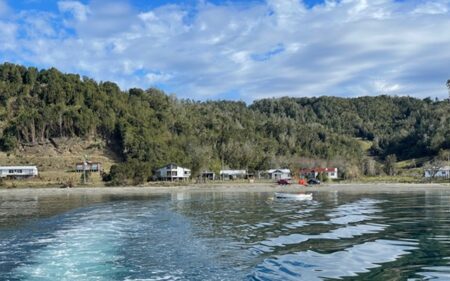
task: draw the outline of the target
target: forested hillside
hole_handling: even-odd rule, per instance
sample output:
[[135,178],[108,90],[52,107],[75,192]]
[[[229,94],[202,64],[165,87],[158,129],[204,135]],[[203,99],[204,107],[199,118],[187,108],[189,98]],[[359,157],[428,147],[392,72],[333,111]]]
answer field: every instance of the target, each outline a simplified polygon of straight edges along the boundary
[[274,117],[283,116],[304,123],[312,124],[317,123],[338,134],[373,141],[371,151],[373,155],[384,157],[390,154],[395,154],[400,159],[405,159],[437,154],[439,150],[450,148],[450,104],[446,101],[433,101],[428,98],[423,100],[407,97],[376,96],[347,99],[332,97],[308,98],[289,98],[273,99],[256,101],[250,108],[256,111],[263,113],[268,117]]
[[73,74],[64,74],[55,69],[41,70],[6,63],[0,66],[0,146],[3,151],[13,151],[24,145],[31,146],[59,137],[77,137],[89,139],[102,138],[123,163],[112,168],[111,177],[116,179],[131,178],[141,182],[151,176],[151,170],[169,162],[175,162],[192,168],[194,175],[202,169],[218,170],[221,166],[259,170],[277,166],[301,166],[304,159],[319,159],[342,166],[344,171],[350,167],[358,170],[367,153],[356,139],[371,141],[370,155],[381,159],[393,153],[400,159],[437,154],[440,149],[450,149],[450,108],[447,102],[401,97],[380,96],[348,99],[332,97],[308,98],[285,98],[258,100],[248,107],[244,102],[221,101],[198,102],[189,100],[180,100],[155,89],[121,91],[117,85],[111,82],[97,82],[89,78]]

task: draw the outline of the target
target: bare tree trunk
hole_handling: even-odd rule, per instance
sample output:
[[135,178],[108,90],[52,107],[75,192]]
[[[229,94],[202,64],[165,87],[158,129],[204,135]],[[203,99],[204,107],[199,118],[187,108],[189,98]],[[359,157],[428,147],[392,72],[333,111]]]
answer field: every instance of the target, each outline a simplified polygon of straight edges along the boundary
[[33,144],[36,143],[36,136],[35,127],[35,123],[34,119],[31,119],[30,130],[31,141]]
[[30,136],[29,131],[27,126],[23,126],[21,129],[21,133],[22,137],[21,140],[22,138],[25,142],[30,143]]
[[59,114],[59,133],[60,137],[63,137],[63,117],[62,115],[64,114],[61,114],[63,113]]
[[40,138],[41,142],[43,142],[44,144],[45,140],[45,135],[46,127],[48,127],[44,124],[43,124],[41,129],[40,132]]

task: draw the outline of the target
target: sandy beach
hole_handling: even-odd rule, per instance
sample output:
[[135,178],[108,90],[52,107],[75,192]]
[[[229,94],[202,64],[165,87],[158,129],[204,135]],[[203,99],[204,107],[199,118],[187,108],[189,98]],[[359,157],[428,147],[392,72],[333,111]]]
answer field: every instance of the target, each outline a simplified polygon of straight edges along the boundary
[[274,184],[267,183],[243,184],[224,183],[222,184],[199,184],[182,186],[142,187],[86,187],[64,188],[28,188],[0,189],[0,197],[6,197],[10,196],[19,197],[52,196],[57,196],[70,194],[75,195],[134,195],[169,194],[181,192],[273,192],[277,191],[296,192],[331,192],[360,193],[390,193],[413,192],[436,191],[446,191],[450,192],[450,184],[391,184],[387,183],[379,184],[328,184],[317,186],[300,186],[295,184],[286,186],[281,186]]

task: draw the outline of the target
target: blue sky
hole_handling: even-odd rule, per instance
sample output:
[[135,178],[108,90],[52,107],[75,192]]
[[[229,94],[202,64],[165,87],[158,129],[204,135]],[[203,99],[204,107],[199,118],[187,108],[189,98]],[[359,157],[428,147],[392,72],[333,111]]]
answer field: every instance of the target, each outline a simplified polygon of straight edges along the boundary
[[201,100],[212,99],[232,99],[248,101],[267,97],[332,95],[346,97],[386,94],[445,98],[448,94],[444,84],[450,75],[450,0],[309,0],[305,1],[297,0],[182,0],[174,1],[152,0],[145,1],[131,0],[0,0],[0,56],[2,60],[41,68],[56,67],[64,72],[71,72],[89,76],[100,81],[110,80],[116,82],[124,89],[135,87],[157,87],[181,97]]
[[[40,10],[52,11],[54,12],[58,11],[58,0],[10,0],[6,1],[10,7],[12,7],[17,10],[35,9]],[[133,0],[127,2],[131,3],[135,7],[142,10],[146,10],[170,4],[185,5],[190,6],[194,6],[200,1],[196,0],[178,0],[174,1],[162,0]],[[227,1],[219,0],[212,0],[208,2],[218,5],[229,4],[252,4],[263,3],[266,1],[260,0],[225,0]],[[323,4],[325,2],[322,0],[308,0],[303,2],[309,7],[319,4]],[[85,4],[85,5],[89,4],[90,0],[83,0],[78,2]]]

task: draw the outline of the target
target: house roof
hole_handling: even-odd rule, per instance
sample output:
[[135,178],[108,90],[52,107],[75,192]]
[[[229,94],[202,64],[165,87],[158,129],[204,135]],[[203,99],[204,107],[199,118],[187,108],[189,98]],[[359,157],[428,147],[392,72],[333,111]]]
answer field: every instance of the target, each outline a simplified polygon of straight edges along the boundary
[[164,166],[157,169],[155,170],[161,170],[165,168],[176,169],[180,168],[185,170],[187,171],[191,171],[190,169],[182,167],[178,165],[173,163],[171,163],[164,165]]
[[[443,166],[445,167],[441,167],[440,166],[439,171],[450,171],[450,166]],[[430,171],[432,169],[426,169],[426,171]]]
[[[86,164],[89,165],[97,164],[98,165],[102,163],[98,162],[87,161]],[[81,162],[77,162],[76,165],[82,165],[85,163]]]
[[234,175],[245,174],[247,173],[246,170],[221,170],[220,172],[221,176],[223,174]]
[[290,169],[271,169],[266,172],[270,174],[278,171],[282,173],[291,173]]
[[0,166],[0,169],[37,169],[37,166]]

